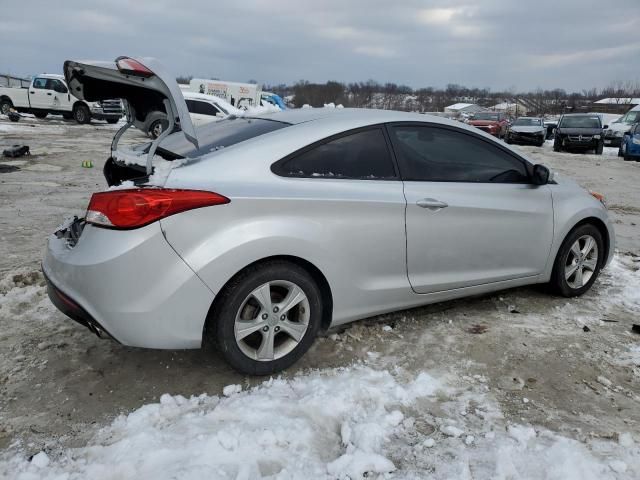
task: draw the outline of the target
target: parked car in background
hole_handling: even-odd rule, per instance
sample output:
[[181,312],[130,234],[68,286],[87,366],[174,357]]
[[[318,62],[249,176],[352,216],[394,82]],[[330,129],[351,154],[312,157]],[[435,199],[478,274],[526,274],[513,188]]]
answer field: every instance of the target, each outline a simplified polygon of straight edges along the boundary
[[467,123],[488,133],[499,138],[503,138],[506,134],[509,124],[506,114],[499,112],[478,112],[473,114],[473,115]]
[[[234,107],[222,99],[212,95],[201,94],[189,91],[182,91],[193,124],[197,126],[217,120],[232,115],[241,115],[243,111]],[[155,139],[167,128],[168,124],[166,114],[163,109],[162,111],[153,111],[147,116],[143,122],[137,122],[136,127],[148,134],[151,138]]]
[[43,267],[51,300],[61,311],[101,335],[107,335],[126,345],[155,348],[197,348],[211,343],[236,370],[251,374],[268,375],[291,366],[309,349],[319,331],[370,316],[426,304],[534,283],[548,283],[560,296],[575,297],[587,292],[613,256],[615,234],[601,197],[523,157],[520,152],[478,130],[450,120],[413,113],[367,109],[295,109],[252,118],[232,117],[194,128],[173,75],[156,74],[155,64],[128,59],[126,66],[66,61],[64,70],[75,92],[97,92],[95,85],[110,83],[109,91],[123,97],[142,115],[158,101],[165,101],[183,128],[137,151],[146,161],[146,170],[129,179],[137,187],[107,190],[92,195],[85,218],[71,221],[50,237]]
[[624,133],[618,153],[618,156],[624,158],[624,160],[631,161],[631,160],[640,161],[640,123],[636,123],[631,127],[629,131]]
[[0,87],[0,113],[7,115],[12,108],[22,113],[31,113],[38,118],[45,118],[50,114],[62,115],[66,119],[74,119],[81,124],[89,123],[91,119],[104,120],[112,124],[117,123],[124,113],[121,100],[115,99],[107,99],[96,102],[82,101],[71,94],[67,86],[64,76],[51,74],[42,74],[33,78],[29,86],[24,88],[20,87]]
[[594,150],[597,155],[602,155],[604,145],[603,132],[607,125],[602,126],[600,114],[563,114],[560,119],[554,135],[554,142],[553,149],[557,152],[564,150],[570,151],[575,150],[585,151],[586,150]]
[[540,146],[544,144],[546,137],[546,128],[542,119],[535,117],[519,117],[509,127],[506,134],[505,141],[508,143],[513,143],[532,144]]
[[631,127],[635,124],[640,122],[640,104],[630,110],[618,119],[612,122],[607,130],[606,130],[604,138],[604,144],[608,146],[620,146],[625,133],[630,131]]

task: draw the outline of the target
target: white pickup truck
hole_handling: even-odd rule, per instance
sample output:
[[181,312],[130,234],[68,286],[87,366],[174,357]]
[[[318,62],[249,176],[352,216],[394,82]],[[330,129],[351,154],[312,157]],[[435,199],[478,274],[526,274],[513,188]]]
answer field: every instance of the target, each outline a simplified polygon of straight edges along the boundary
[[9,87],[0,87],[0,113],[7,115],[12,108],[20,112],[33,114],[38,118],[44,118],[49,114],[56,114],[61,115],[66,119],[74,119],[81,124],[89,123],[91,119],[104,120],[112,124],[117,123],[124,113],[121,101],[117,99],[111,100],[104,100],[97,102],[87,102],[80,100],[71,94],[65,81],[64,76],[52,74],[43,74],[33,78],[28,88]]

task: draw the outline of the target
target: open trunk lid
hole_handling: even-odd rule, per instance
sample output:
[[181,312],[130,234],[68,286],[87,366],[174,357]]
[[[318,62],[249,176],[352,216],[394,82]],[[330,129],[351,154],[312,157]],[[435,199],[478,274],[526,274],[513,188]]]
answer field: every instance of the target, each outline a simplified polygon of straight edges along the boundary
[[178,126],[188,141],[198,148],[197,136],[184,98],[175,78],[156,60],[152,58],[135,59],[128,57],[118,57],[114,62],[93,61],[77,61],[67,60],[64,64],[64,75],[70,90],[77,98],[91,102],[116,98],[123,99],[127,112],[127,124],[116,133],[112,145],[112,155],[116,151],[119,138],[136,120],[142,122],[150,112],[165,110],[171,126],[152,143],[147,155],[147,175],[151,174],[153,157],[160,142],[173,131],[173,125]]

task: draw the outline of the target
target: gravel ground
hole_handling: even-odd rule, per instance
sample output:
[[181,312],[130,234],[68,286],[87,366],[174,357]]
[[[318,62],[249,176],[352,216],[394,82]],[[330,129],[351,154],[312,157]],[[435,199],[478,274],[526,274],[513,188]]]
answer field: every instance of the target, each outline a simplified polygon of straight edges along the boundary
[[[490,390],[506,420],[539,426],[582,442],[595,438],[616,440],[623,432],[630,432],[640,441],[640,336],[630,331],[640,312],[640,163],[626,162],[616,156],[617,149],[605,149],[605,155],[553,153],[549,141],[544,147],[520,147],[531,158],[575,179],[584,186],[606,195],[617,233],[617,257],[592,290],[582,298],[569,300],[550,296],[537,287],[515,289],[491,295],[445,303],[364,320],[319,339],[301,362],[284,374],[285,379],[312,370],[363,364],[379,370],[400,368],[408,372],[427,371],[461,379],[478,379]],[[100,168],[107,154],[115,127],[99,123],[83,126],[56,120],[23,119],[18,125],[0,119],[0,146],[22,143],[30,145],[32,155],[12,161],[0,157],[0,450],[23,449],[27,454],[83,445],[103,426],[117,416],[159,399],[162,394],[218,395],[227,384],[256,385],[263,379],[246,378],[232,371],[215,353],[195,351],[153,351],[125,347],[96,338],[55,310],[47,299],[39,266],[46,238],[67,215],[82,214],[91,192],[105,188]],[[96,168],[81,168],[82,160],[94,160]],[[125,141],[140,141],[142,137],[133,133]]]

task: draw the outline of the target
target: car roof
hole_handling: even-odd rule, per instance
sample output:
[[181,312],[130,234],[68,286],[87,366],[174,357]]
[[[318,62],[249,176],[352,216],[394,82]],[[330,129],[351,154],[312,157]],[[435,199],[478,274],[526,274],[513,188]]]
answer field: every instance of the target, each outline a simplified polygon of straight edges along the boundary
[[36,76],[35,78],[41,78],[60,79],[64,79],[64,75],[58,74],[50,74],[44,73]]
[[312,108],[292,109],[259,115],[253,115],[250,117],[278,121],[295,125],[310,122],[317,122],[322,120],[322,123],[333,122],[347,122],[355,124],[361,123],[364,126],[379,123],[410,121],[433,122],[461,126],[461,123],[449,120],[445,118],[426,114],[388,110],[355,108],[341,108],[326,107],[322,108]]

